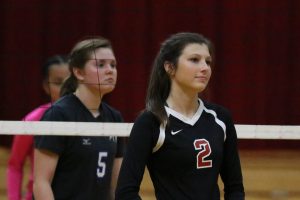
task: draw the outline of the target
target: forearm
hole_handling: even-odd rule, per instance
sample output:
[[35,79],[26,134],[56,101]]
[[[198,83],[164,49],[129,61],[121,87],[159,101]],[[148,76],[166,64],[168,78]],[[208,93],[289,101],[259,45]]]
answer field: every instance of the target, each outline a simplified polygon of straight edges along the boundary
[[23,171],[24,163],[26,159],[30,154],[32,147],[32,136],[21,136],[18,135],[14,136],[13,144],[10,156],[8,161],[7,178],[7,184],[8,196],[10,200],[17,200],[21,198],[21,192],[23,176]]
[[126,153],[123,160],[117,184],[116,195],[116,200],[140,200],[141,198],[139,195],[140,185],[143,178],[144,173],[146,165],[149,159],[152,154],[152,149],[154,145],[153,134],[159,134],[159,124],[152,124],[157,119],[150,113],[144,113],[139,117],[138,117],[131,131],[127,146],[126,147]]
[[227,126],[228,127],[227,136],[227,140],[224,145],[225,146],[224,157],[224,162],[221,174],[224,184],[224,196],[225,200],[243,200],[245,199],[245,195],[243,183],[243,179],[242,172],[239,155],[238,152],[237,136],[236,131],[234,127],[233,122],[229,122]]
[[115,192],[118,178],[120,169],[122,162],[123,158],[121,157],[119,158],[115,158],[112,171],[111,185],[110,190],[110,199],[113,200],[115,199]]
[[20,199],[21,195],[22,176],[22,173],[18,170],[11,166],[9,166],[7,170],[7,188],[8,198],[11,200],[16,200]]
[[[139,195],[140,184],[142,180],[144,172],[145,166],[145,161],[139,162],[132,157],[134,157],[132,153],[132,147],[129,147],[127,153],[127,157],[123,159],[122,165],[118,179],[115,199],[118,200],[139,200],[141,199]],[[144,152],[142,151],[137,151],[140,152]]]

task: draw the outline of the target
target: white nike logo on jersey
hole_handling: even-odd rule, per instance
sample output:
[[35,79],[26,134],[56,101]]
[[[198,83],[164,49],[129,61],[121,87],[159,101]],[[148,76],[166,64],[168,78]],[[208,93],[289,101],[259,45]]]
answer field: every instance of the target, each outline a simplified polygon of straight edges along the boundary
[[171,129],[171,134],[174,135],[182,131],[182,128],[181,130],[176,131],[172,131]]

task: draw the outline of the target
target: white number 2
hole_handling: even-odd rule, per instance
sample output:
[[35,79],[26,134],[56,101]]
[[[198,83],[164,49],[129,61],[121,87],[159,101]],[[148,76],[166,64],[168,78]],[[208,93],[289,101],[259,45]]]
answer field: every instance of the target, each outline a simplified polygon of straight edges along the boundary
[[107,152],[99,152],[98,163],[97,172],[97,176],[100,178],[104,177],[106,169],[106,164],[103,160],[104,157],[107,157],[108,153],[107,155]]
[[197,167],[198,169],[203,168],[208,168],[212,167],[212,160],[204,159],[207,157],[211,154],[211,149],[210,145],[208,141],[204,139],[198,139],[194,141],[194,146],[196,150],[200,150],[200,151],[197,155]]

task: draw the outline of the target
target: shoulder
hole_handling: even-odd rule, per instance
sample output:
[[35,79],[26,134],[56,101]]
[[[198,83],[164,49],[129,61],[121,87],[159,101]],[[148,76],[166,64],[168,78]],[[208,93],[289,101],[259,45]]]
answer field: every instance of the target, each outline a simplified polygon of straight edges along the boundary
[[44,104],[36,108],[26,115],[23,119],[25,121],[39,121],[45,112],[51,105],[51,103],[46,103],[48,104]]
[[52,105],[45,113],[42,118],[43,121],[64,121],[65,117],[65,115],[78,109],[77,102],[76,104],[76,99],[74,99],[73,95],[67,95],[65,96],[64,96],[59,99],[54,103]]
[[78,106],[82,104],[81,103],[79,99],[74,95],[73,94],[70,94],[63,96],[56,101],[51,107],[51,108],[58,109],[67,110],[71,110],[77,108],[78,110]]
[[70,107],[74,107],[78,106],[79,102],[79,101],[76,96],[72,94],[68,94],[68,95],[63,96],[56,101],[52,106],[53,107],[66,108]]
[[221,105],[206,101],[204,101],[202,100],[204,104],[205,109],[213,111],[216,113],[217,117],[226,121],[229,119],[231,119],[231,112],[225,107]]
[[137,143],[139,144],[137,145],[143,145],[144,147],[148,147],[150,148],[152,153],[152,149],[155,145],[158,139],[159,135],[160,122],[159,121],[153,113],[149,111],[142,111],[138,117],[136,119],[131,130],[129,142],[133,141]]
[[123,121],[123,119],[120,111],[116,109],[104,102],[102,102],[101,105],[102,109],[104,113],[110,115],[110,117],[111,117],[116,121]]
[[134,123],[134,126],[145,127],[159,127],[160,125],[160,123],[156,116],[151,112],[146,110],[145,110],[140,113],[140,114],[136,119]]
[[227,138],[232,138],[236,139],[236,131],[234,125],[234,124],[230,111],[226,108],[220,105],[212,103],[206,102],[204,102],[204,103],[205,108],[203,109],[207,111],[205,112],[209,112],[215,116],[216,120],[217,123],[223,128],[225,135],[225,136],[226,141],[231,141],[231,139],[226,139]]
[[108,111],[115,114],[120,114],[120,111],[119,111],[111,106],[104,102],[100,103],[103,105],[101,105],[103,110]]

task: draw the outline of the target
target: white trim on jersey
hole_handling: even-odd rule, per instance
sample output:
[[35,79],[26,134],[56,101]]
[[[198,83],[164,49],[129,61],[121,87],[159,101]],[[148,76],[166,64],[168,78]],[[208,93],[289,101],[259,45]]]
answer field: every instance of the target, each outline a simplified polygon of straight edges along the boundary
[[[202,114],[203,110],[208,113],[212,115],[215,119],[215,122],[223,129],[224,133],[224,142],[226,139],[226,127],[225,123],[218,118],[216,112],[213,110],[209,109],[205,107],[203,102],[199,97],[198,102],[199,100],[199,106],[196,112],[193,116],[194,117],[189,118],[168,107],[169,106],[164,106],[168,116],[171,115],[175,117],[183,122],[192,126],[198,121]],[[152,151],[153,153],[159,150],[159,148],[163,145],[165,138],[165,125],[163,124],[160,125],[160,130],[157,142],[155,146]]]
[[219,125],[220,125],[224,132],[224,142],[226,139],[226,126],[224,122],[217,118],[217,115],[215,111],[213,110],[207,109],[202,102],[201,100],[201,102],[204,107],[204,111],[213,115],[215,119],[215,122]]
[[[165,107],[168,117],[171,115],[177,118],[185,123],[189,124],[193,126],[199,119],[200,118],[203,111],[204,106],[203,102],[199,99],[199,106],[196,112],[192,118],[188,118],[179,113],[172,109],[166,106]],[[159,150],[162,145],[163,145],[165,138],[165,125],[163,124],[160,125],[160,130],[158,139],[156,144],[152,151],[153,153]]]
[[160,126],[160,130],[158,139],[156,144],[152,151],[154,153],[158,150],[159,150],[162,145],[163,145],[165,138],[165,127],[162,123]]
[[204,106],[201,105],[204,105],[200,99],[199,100],[199,105],[200,105],[197,110],[195,114],[190,118],[187,117],[166,106],[165,105],[165,109],[166,111],[168,116],[171,115],[182,121],[187,124],[188,124],[192,126],[198,121],[203,111],[203,109]]

